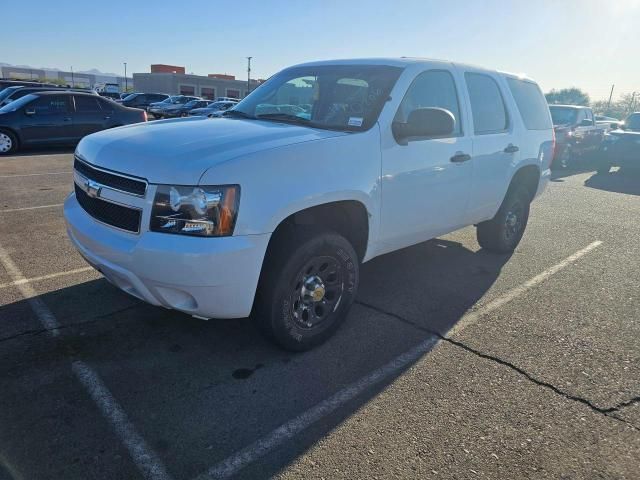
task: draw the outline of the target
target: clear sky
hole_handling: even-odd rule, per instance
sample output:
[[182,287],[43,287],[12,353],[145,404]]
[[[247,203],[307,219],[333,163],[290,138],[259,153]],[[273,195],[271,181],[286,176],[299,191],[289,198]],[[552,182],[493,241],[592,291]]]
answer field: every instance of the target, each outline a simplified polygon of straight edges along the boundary
[[151,62],[180,65],[197,74],[229,73],[245,79],[247,54],[253,56],[253,78],[265,77],[290,64],[319,59],[386,56],[418,56],[466,62],[528,75],[538,80],[544,90],[574,86],[584,89],[595,99],[607,98],[612,83],[616,83],[616,94],[640,91],[640,0],[514,0],[508,1],[348,0],[231,0],[129,1],[113,0],[94,2],[35,0],[13,2],[3,1],[2,23],[0,27],[0,62],[67,69],[72,65],[76,71],[94,68],[107,72],[123,73],[123,62],[128,62],[128,72],[148,72]]

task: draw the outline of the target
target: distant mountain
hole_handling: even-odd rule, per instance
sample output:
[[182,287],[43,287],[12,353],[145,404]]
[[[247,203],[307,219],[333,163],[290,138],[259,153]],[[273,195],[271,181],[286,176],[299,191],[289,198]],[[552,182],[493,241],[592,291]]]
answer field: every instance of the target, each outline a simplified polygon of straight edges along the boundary
[[[70,70],[63,70],[58,68],[46,67],[35,67],[28,65],[17,65],[6,63],[0,62],[0,67],[9,67],[13,66],[19,68],[33,69],[37,69],[51,71],[64,71],[66,72]],[[96,75],[111,76],[116,77],[120,76],[119,74],[107,72],[103,72],[97,69],[93,68],[92,69],[86,70],[77,71],[74,73],[89,74]]]

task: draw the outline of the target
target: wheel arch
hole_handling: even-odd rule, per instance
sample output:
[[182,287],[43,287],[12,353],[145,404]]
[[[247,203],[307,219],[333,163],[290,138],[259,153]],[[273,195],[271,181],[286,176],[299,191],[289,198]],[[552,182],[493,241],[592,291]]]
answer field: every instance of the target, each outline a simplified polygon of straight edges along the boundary
[[365,204],[359,200],[350,199],[346,200],[335,200],[306,207],[290,213],[279,221],[272,234],[267,248],[266,257],[278,242],[294,228],[301,227],[311,227],[335,232],[341,235],[349,241],[358,255],[358,259],[362,262],[366,255],[371,229],[369,220],[370,214]]
[[535,164],[528,164],[518,168],[513,175],[506,193],[505,198],[516,188],[521,187],[525,188],[528,192],[530,201],[534,199],[537,191],[541,175],[541,171],[539,166]]

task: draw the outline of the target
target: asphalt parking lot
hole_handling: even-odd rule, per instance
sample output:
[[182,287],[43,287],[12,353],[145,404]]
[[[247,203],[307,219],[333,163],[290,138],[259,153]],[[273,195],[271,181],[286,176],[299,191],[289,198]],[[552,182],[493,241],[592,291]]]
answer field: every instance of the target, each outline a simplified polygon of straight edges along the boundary
[[534,203],[526,235],[514,255],[490,255],[479,248],[472,228],[375,259],[362,267],[361,291],[347,323],[330,342],[308,353],[292,354],[277,349],[261,337],[250,320],[206,321],[147,305],[115,289],[83,262],[66,237],[61,205],[71,186],[71,152],[30,152],[0,161],[0,479],[94,479],[323,478],[636,478],[640,467],[640,230],[640,179],[619,171],[602,177],[588,171],[557,175],[544,196]]

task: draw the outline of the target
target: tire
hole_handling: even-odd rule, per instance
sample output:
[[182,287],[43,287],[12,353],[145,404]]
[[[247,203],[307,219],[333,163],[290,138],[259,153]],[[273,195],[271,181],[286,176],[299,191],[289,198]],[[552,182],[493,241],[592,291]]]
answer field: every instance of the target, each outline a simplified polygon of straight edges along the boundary
[[478,224],[477,231],[477,240],[481,247],[489,251],[496,253],[509,253],[513,252],[519,243],[525,231],[529,215],[531,197],[528,191],[522,187],[510,188],[499,210],[493,219]]
[[358,258],[351,244],[343,237],[335,233],[300,227],[296,227],[274,240],[278,241],[265,260],[256,296],[254,318],[263,333],[282,348],[292,351],[306,351],[324,342],[333,335],[344,321],[357,293],[359,281],[359,265]]
[[14,133],[8,130],[0,129],[0,155],[6,155],[17,152],[19,146],[17,137]]

